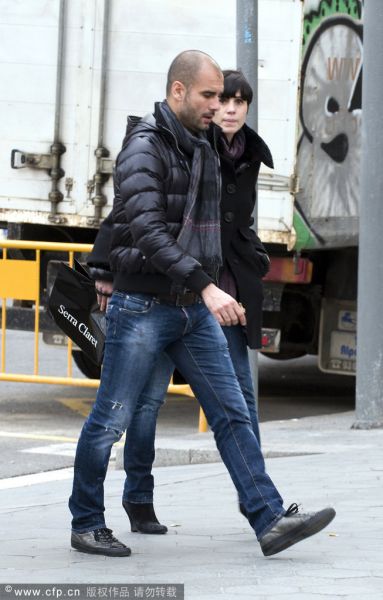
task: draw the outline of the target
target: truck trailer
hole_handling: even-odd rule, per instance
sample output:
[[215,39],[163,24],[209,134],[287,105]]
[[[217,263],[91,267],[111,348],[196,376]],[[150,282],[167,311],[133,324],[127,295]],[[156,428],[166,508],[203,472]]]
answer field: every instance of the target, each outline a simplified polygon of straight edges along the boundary
[[[175,0],[0,0],[0,231],[7,239],[93,243],[101,222],[109,213],[113,204],[112,168],[124,135],[127,115],[142,116],[153,110],[153,103],[164,98],[167,68],[180,51],[194,47],[212,55],[223,69],[236,67],[236,0],[193,1]],[[264,280],[263,333],[263,352],[276,359],[288,359],[310,354],[318,354],[318,365],[323,371],[354,375],[356,362],[356,308],[361,136],[361,86],[363,55],[363,3],[359,0],[258,0],[258,131],[273,151],[275,170],[262,166],[258,185],[257,230],[271,257],[271,268]],[[6,326],[16,329],[32,329],[30,302],[18,302],[10,311]],[[42,306],[47,295],[52,254],[45,252],[42,260],[41,287]],[[48,343],[64,343],[64,337],[52,332],[52,325],[40,318],[42,334]],[[77,353],[77,362],[86,375],[95,376],[95,369]],[[29,258],[29,251],[16,250],[13,257]]]

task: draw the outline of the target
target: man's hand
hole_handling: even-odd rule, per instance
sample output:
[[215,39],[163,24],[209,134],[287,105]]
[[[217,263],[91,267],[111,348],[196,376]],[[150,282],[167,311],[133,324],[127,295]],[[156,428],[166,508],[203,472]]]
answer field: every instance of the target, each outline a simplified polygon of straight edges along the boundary
[[97,280],[95,283],[95,285],[97,296],[97,301],[99,305],[101,311],[105,311],[107,307],[110,296],[111,297],[113,290],[113,282]]
[[213,284],[210,284],[202,290],[201,295],[205,305],[222,326],[228,326],[240,324],[243,326],[246,325],[245,309],[231,296]]

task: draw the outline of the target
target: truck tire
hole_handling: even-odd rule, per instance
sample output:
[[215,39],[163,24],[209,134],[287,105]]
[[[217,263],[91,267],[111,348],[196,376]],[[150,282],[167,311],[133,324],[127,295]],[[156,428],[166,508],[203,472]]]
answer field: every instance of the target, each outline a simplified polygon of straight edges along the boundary
[[76,365],[80,370],[87,378],[94,379],[99,379],[101,374],[101,367],[97,365],[92,361],[80,350],[72,350],[72,356]]
[[295,350],[297,351],[290,351],[271,353],[265,352],[261,352],[262,355],[270,359],[278,360],[280,361],[300,358],[308,354],[304,351]]

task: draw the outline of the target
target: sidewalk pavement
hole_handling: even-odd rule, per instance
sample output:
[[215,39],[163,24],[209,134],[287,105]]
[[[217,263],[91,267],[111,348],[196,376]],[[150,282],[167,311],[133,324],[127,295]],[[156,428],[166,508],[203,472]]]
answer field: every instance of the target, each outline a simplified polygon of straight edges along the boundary
[[[274,557],[265,558],[248,524],[238,511],[235,490],[221,462],[156,467],[155,472],[156,486],[155,505],[161,521],[170,527],[166,536],[148,536],[130,533],[128,521],[121,507],[123,471],[111,467],[106,484],[106,505],[108,524],[117,536],[133,549],[130,558],[111,558],[82,554],[70,549],[67,501],[71,486],[71,469],[0,481],[0,506],[2,530],[0,577],[1,583],[85,583],[90,584],[165,583],[184,583],[186,600],[215,600],[346,599],[383,600],[383,484],[383,464],[382,460],[383,430],[352,430],[353,412],[330,415],[264,423],[261,429],[268,470],[285,499],[286,506],[293,502],[302,503],[303,509],[312,510],[333,504],[337,511],[337,517],[326,530]],[[189,463],[197,460],[216,459],[211,433],[189,435],[179,438],[161,436],[159,455],[173,463],[178,450],[178,459]]]

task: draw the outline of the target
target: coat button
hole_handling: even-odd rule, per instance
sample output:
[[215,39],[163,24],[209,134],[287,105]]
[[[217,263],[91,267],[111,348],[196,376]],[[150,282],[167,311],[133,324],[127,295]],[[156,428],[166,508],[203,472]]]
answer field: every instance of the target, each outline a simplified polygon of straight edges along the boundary
[[225,213],[224,214],[224,220],[226,223],[230,223],[233,222],[234,218],[234,213],[232,212],[227,212]]
[[234,184],[231,183],[227,185],[226,190],[228,194],[235,194],[237,190],[237,186]]

